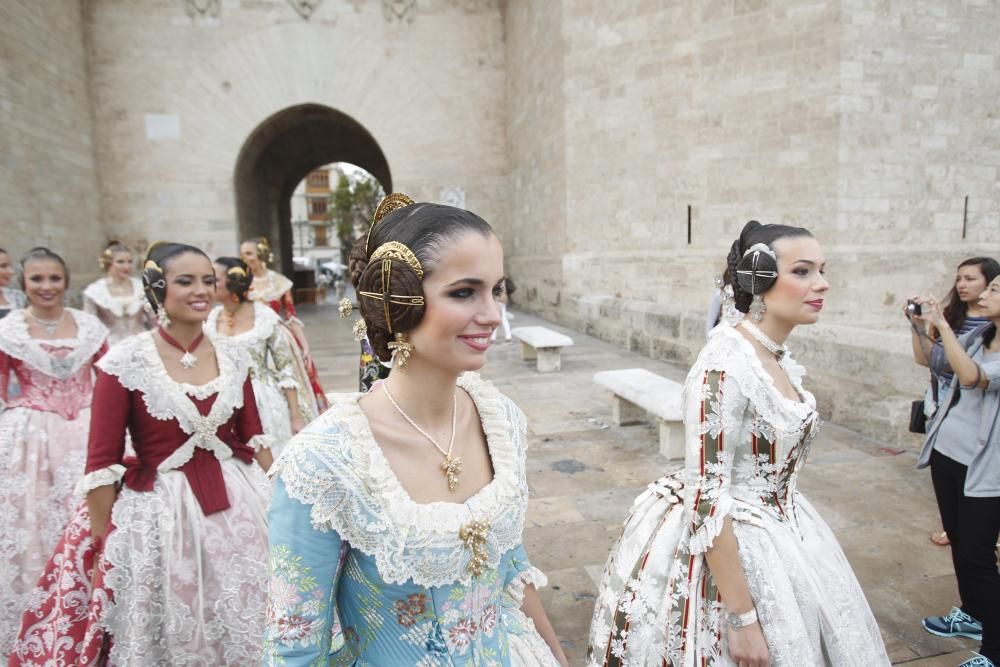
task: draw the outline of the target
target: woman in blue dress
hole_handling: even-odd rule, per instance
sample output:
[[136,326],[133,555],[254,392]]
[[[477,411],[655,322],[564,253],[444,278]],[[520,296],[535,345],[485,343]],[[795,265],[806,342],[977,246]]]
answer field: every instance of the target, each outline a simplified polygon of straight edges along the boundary
[[[368,393],[331,395],[331,408],[293,439],[274,467],[275,485],[270,514],[271,579],[264,664],[294,667],[321,665],[393,666],[400,665],[566,665],[566,660],[536,592],[546,577],[531,565],[521,541],[528,494],[525,472],[526,426],[524,415],[509,399],[473,372],[482,366],[500,315],[497,299],[503,288],[503,250],[490,225],[470,212],[446,206],[416,202],[391,211],[351,252],[351,271],[368,337],[377,356],[394,361],[391,376]],[[343,646],[331,647],[335,633]]]

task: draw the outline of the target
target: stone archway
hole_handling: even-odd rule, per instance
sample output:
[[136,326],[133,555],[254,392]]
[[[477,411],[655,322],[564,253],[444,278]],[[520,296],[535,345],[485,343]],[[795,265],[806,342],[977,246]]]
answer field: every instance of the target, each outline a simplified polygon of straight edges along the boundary
[[378,180],[386,192],[392,192],[392,178],[385,155],[373,136],[354,118],[333,108],[318,104],[301,104],[284,109],[267,118],[252,131],[239,152],[234,171],[234,187],[239,239],[257,236],[268,236],[275,251],[276,269],[288,273],[292,265],[292,239],[290,198],[297,184],[313,169],[332,162],[349,162],[365,169]]

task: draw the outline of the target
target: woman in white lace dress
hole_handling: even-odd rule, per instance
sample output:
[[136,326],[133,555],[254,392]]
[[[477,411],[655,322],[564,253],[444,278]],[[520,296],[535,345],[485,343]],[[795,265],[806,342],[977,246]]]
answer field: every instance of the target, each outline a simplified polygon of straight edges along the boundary
[[300,385],[296,372],[296,359],[290,338],[284,334],[280,318],[272,309],[263,304],[249,300],[247,294],[252,278],[248,268],[242,260],[232,257],[220,257],[215,260],[216,286],[215,299],[219,304],[210,314],[205,327],[206,334],[218,345],[233,345],[249,354],[252,361],[251,373],[258,410],[265,433],[274,439],[273,453],[277,457],[282,446],[316,416],[307,400],[302,400],[303,389],[308,397],[309,387]]
[[[153,246],[144,267],[144,280],[151,303],[157,310],[160,328],[130,337],[113,346],[98,364],[86,470],[78,488],[88,496],[72,518],[28,601],[10,665],[229,665],[243,667],[260,661],[266,593],[266,521],[267,485],[263,470],[271,464],[268,440],[262,434],[249,375],[249,359],[214,346],[201,330],[211,307],[215,277],[210,260],[199,250],[187,245],[166,243]],[[125,456],[126,429],[130,435],[136,456]]]
[[[498,325],[503,274],[502,247],[488,224],[473,213],[446,206],[414,203],[388,213],[355,247],[351,256],[352,278],[358,290],[360,309],[376,354],[395,360],[389,377],[366,394],[335,394],[331,408],[292,440],[276,464],[275,490],[270,513],[271,580],[264,663],[297,667],[318,665],[553,666],[566,661],[535,590],[546,578],[530,564],[521,539],[528,494],[525,472],[526,428],[523,414],[512,402],[472,372],[483,365],[493,329]],[[335,617],[340,619],[343,632],[333,633]]]
[[97,316],[109,330],[109,344],[113,344],[133,334],[148,330],[152,322],[144,307],[146,302],[141,281],[132,275],[133,261],[131,252],[128,247],[119,241],[111,241],[101,254],[99,261],[106,275],[87,286],[82,293],[84,311]]
[[[76,504],[72,489],[84,470],[94,378],[93,365],[106,349],[107,330],[94,316],[62,306],[70,276],[60,257],[44,248],[35,248],[21,264],[29,305],[0,320],[0,406],[7,406],[0,414],[0,573],[0,657],[5,657],[12,647],[21,614],[35,583]],[[15,380],[21,389],[15,396],[8,390]]]
[[805,370],[790,357],[783,343],[796,325],[816,322],[829,286],[823,276],[825,264],[819,244],[805,229],[749,222],[729,253],[727,272],[742,319],[722,323],[713,331],[688,376],[685,391],[686,459],[684,469],[655,481],[636,501],[605,568],[592,623],[588,655],[590,665],[689,665],[803,667],[820,665],[873,667],[890,664],[880,634],[856,577],[829,527],[795,486],[818,426],[814,397],[801,385]]

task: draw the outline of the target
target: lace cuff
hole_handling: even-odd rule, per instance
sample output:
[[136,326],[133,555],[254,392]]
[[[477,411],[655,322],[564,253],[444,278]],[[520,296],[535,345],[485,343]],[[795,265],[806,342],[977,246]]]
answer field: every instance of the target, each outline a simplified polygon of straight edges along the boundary
[[126,470],[125,467],[119,464],[113,464],[113,465],[85,474],[79,481],[75,487],[74,492],[79,495],[85,494],[92,490],[103,486],[116,484],[122,479]]
[[542,571],[533,566],[529,566],[528,568],[518,573],[507,585],[505,589],[505,596],[510,604],[516,608],[521,608],[524,598],[524,590],[527,585],[532,585],[537,589],[541,588],[547,585],[547,577]]
[[693,531],[689,540],[689,551],[690,555],[702,554],[713,546],[714,540],[721,532],[726,517],[731,513],[733,506],[733,498],[726,493],[720,496],[714,505],[710,513]]
[[247,445],[253,448],[254,452],[258,452],[262,449],[273,449],[273,447],[276,443],[276,438],[269,435],[262,434],[253,436],[248,442]]
[[298,381],[295,378],[290,372],[288,377],[282,377],[277,384],[278,387],[283,390],[291,389],[298,390],[300,389]]

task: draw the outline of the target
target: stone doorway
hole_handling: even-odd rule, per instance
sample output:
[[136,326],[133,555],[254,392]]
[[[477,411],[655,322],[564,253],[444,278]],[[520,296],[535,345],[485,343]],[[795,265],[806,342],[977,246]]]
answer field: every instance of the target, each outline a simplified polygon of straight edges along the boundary
[[392,192],[391,173],[384,153],[374,138],[357,120],[333,108],[317,104],[304,104],[287,108],[269,117],[254,129],[241,148],[234,172],[234,180],[239,240],[266,235],[275,251],[276,269],[291,276],[293,240],[290,199],[297,184],[313,169],[334,162],[348,162],[367,170],[380,182],[386,192]]

